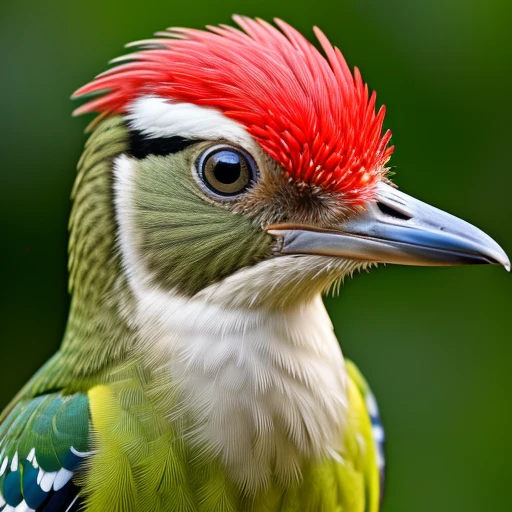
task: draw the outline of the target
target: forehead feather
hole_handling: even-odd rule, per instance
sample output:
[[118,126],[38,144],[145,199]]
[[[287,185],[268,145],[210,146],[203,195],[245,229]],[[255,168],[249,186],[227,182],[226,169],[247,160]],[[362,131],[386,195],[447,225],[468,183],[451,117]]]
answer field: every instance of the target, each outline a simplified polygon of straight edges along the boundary
[[102,92],[101,96],[84,104],[75,113],[97,112],[105,114],[126,113],[129,105],[142,96],[154,95],[175,102],[185,102],[216,109],[229,118],[243,125],[267,153],[281,165],[291,178],[299,183],[339,193],[347,203],[359,204],[373,197],[376,185],[381,179],[394,147],[387,147],[392,133],[381,134],[385,108],[375,112],[375,92],[370,96],[357,68],[352,75],[340,51],[332,46],[323,33],[314,29],[327,59],[296,30],[280,20],[276,20],[279,29],[263,21],[236,16],[235,20],[242,30],[223,25],[202,30],[176,28],[157,34],[158,38],[140,43],[141,50],[127,56],[127,62],[113,68],[76,92],[75,96]]

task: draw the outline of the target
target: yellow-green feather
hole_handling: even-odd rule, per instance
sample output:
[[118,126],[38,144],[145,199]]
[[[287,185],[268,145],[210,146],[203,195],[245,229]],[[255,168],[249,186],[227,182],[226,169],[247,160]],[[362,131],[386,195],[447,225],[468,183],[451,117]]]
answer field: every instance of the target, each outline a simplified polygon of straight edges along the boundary
[[300,482],[285,486],[272,477],[267,487],[253,495],[241,491],[225,472],[221,463],[205,446],[198,446],[190,441],[190,429],[194,427],[192,419],[185,416],[175,418],[159,408],[159,403],[152,398],[153,379],[133,368],[126,367],[119,374],[119,380],[91,389],[89,395],[96,454],[90,459],[83,483],[89,512],[109,510],[138,511],[230,511],[307,512],[312,511],[377,512],[379,505],[379,478],[370,419],[364,403],[364,390],[358,386],[358,374],[356,368],[349,364],[348,394],[349,413],[343,439],[344,449],[339,453],[339,457],[321,461],[303,461],[301,469],[302,475]]

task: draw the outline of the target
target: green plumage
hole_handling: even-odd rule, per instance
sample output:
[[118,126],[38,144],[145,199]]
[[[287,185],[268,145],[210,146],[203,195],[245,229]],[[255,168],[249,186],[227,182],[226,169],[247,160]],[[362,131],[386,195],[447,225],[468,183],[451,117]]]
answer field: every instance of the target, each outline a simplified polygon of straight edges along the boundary
[[177,169],[190,169],[207,144],[199,142],[189,151],[169,157],[151,155],[136,165],[134,186],[137,190],[133,215],[136,245],[135,249],[142,254],[148,270],[154,274],[154,279],[164,287],[191,296],[207,286],[228,276],[237,270],[253,265],[262,260],[270,252],[272,237],[249,219],[204,200],[191,174],[181,173]]
[[[345,450],[338,461],[303,461],[301,481],[286,486],[272,478],[267,487],[255,495],[247,495],[233,483],[215,456],[205,447],[190,443],[191,419],[185,414],[171,420],[161,407],[156,376],[149,377],[135,363],[112,372],[110,384],[96,387],[89,392],[89,400],[83,393],[65,397],[56,393],[18,402],[0,428],[0,450],[7,458],[9,467],[0,479],[0,493],[15,506],[23,499],[30,499],[28,492],[38,472],[25,460],[34,447],[38,466],[48,472],[66,468],[72,471],[80,469],[77,482],[82,485],[88,512],[120,511],[155,512],[171,511],[210,512],[238,511],[299,512],[304,511],[375,512],[379,498],[378,477],[375,461],[375,448],[371,435],[370,419],[364,406],[363,383],[356,369],[351,364],[348,394],[350,410],[344,441]],[[81,452],[95,451],[80,465],[80,458],[71,455],[70,446]],[[16,452],[21,469],[11,472],[10,465]],[[89,436],[90,417],[94,428],[93,437]],[[23,475],[31,470],[29,482],[25,483]],[[366,444],[361,444],[361,435]]]

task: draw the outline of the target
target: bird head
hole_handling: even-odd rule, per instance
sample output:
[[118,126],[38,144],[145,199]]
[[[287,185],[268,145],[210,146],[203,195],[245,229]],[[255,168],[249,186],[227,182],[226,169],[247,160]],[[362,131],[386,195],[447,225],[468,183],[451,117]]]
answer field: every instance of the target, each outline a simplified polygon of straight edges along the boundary
[[486,263],[510,266],[507,256],[495,241],[474,226],[398,191],[389,180],[388,163],[393,150],[390,131],[383,133],[384,107],[376,111],[376,94],[370,94],[357,68],[351,72],[342,55],[319,30],[315,29],[323,54],[287,23],[277,20],[277,28],[260,20],[234,17],[240,29],[221,25],[202,30],[174,28],[135,44],[138,50],[115,61],[117,65],[77,91],[76,97],[94,94],[76,113],[100,113],[82,160],[89,173],[78,184],[94,195],[96,166],[107,161],[111,167],[117,238],[125,271],[133,285],[162,289],[187,297],[196,296],[237,305],[282,306],[313,297],[355,270],[383,262],[413,265],[448,265]]

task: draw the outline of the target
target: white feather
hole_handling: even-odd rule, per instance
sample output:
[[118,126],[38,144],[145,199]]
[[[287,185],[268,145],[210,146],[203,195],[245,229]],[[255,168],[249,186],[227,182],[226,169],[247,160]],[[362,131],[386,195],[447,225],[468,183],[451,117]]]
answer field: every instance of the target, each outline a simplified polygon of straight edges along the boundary
[[46,473],[45,473],[41,480],[39,484],[41,488],[44,492],[48,492],[52,489],[56,476],[57,476],[57,472],[48,472]]
[[135,100],[128,108],[127,120],[132,128],[138,130],[151,137],[168,137],[177,136],[194,139],[209,140],[228,140],[244,146],[254,146],[255,142],[242,125],[226,117],[219,111],[212,108],[202,107],[189,103],[172,103],[170,100],[154,96],[145,96]]
[[15,452],[15,453],[11,462],[10,470],[13,472],[17,471],[19,461],[18,452]]
[[88,456],[92,455],[96,452],[93,451],[81,452],[77,450],[72,446],[71,445],[70,450],[74,455],[75,455],[79,457],[84,458]]
[[372,434],[374,439],[376,443],[381,443],[384,441],[385,437],[384,431],[383,427],[379,425],[376,425],[372,427]]
[[70,511],[77,500],[78,498],[78,496],[76,496],[73,500],[69,506],[66,510],[66,512],[69,512]]
[[22,501],[19,505],[14,508],[14,512],[34,512],[34,509],[30,508],[25,501]]
[[374,394],[368,393],[365,400],[367,409],[370,416],[375,417],[373,416],[378,416],[379,412],[377,403],[373,395]]
[[40,485],[43,478],[46,473],[40,468],[39,469],[38,474],[36,479],[37,485]]
[[27,461],[31,463],[33,462],[35,455],[35,448],[32,448],[26,458]]
[[9,460],[7,454],[4,458],[0,468],[0,475],[1,477],[4,473],[8,465]]
[[56,476],[54,481],[53,486],[54,491],[57,491],[61,489],[70,481],[73,476],[73,472],[68,470],[64,468],[61,468],[58,472]]

